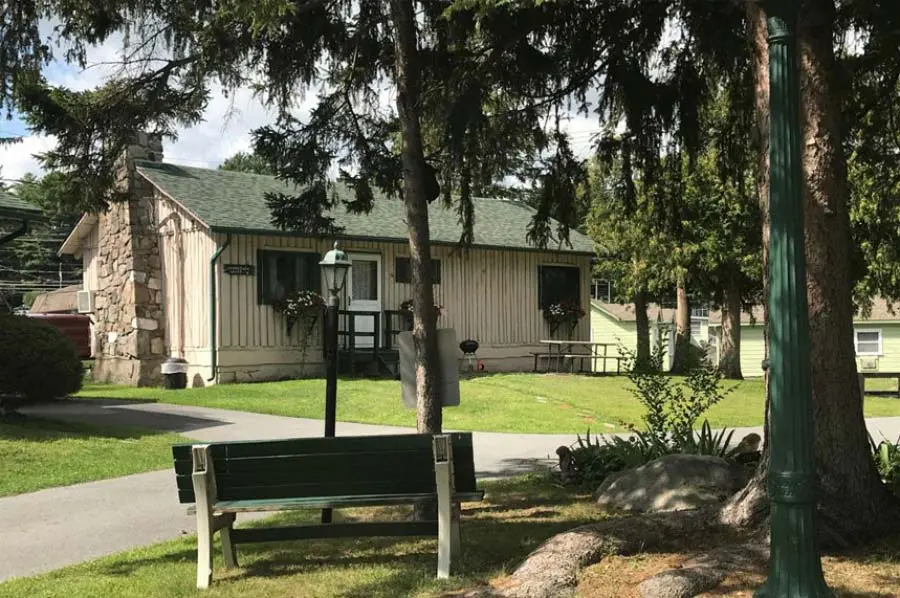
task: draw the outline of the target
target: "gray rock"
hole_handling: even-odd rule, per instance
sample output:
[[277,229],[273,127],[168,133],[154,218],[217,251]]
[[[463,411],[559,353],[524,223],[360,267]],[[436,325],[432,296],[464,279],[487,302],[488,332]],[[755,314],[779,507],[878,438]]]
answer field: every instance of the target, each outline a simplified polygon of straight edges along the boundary
[[714,589],[723,581],[726,576],[725,572],[708,567],[692,567],[667,571],[646,580],[640,584],[639,589],[641,598],[691,598],[701,593]]
[[695,509],[723,501],[745,485],[747,476],[746,470],[717,457],[693,455],[669,455],[653,461],[635,469],[619,472],[608,477],[596,491],[595,496],[598,506],[607,510],[633,512],[663,512]]

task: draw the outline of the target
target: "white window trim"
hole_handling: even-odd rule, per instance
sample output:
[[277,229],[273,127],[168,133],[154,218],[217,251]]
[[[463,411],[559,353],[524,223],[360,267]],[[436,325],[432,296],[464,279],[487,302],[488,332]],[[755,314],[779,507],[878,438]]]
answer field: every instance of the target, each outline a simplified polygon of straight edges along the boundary
[[[883,335],[881,329],[854,329],[854,344],[855,354],[858,356],[883,356]],[[859,344],[859,340],[858,337],[859,333],[878,333],[878,347],[877,352],[860,352],[858,348]]]

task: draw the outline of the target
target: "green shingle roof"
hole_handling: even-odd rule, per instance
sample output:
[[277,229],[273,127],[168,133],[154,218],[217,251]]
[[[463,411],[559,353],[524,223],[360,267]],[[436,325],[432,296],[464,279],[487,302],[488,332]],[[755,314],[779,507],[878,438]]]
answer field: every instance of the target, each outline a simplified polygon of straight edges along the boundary
[[[274,226],[264,197],[268,193],[296,193],[296,187],[270,176],[219,170],[213,170],[142,161],[137,163],[138,171],[153,184],[188,210],[212,231],[265,234],[281,234],[285,232]],[[514,201],[495,199],[477,199],[475,203],[475,225],[473,246],[536,249],[526,240],[526,232],[535,211]],[[341,203],[330,215],[343,230],[341,237],[400,241],[408,238],[404,204],[399,200],[382,197],[377,199],[370,214],[355,214],[347,212]],[[458,242],[461,232],[456,210],[436,202],[428,209],[432,242],[454,244]],[[594,247],[590,238],[574,230],[569,233],[572,247],[551,243],[552,250],[594,254]],[[335,186],[337,194],[348,193],[345,187]]]
[[29,203],[20,200],[0,189],[0,217],[21,220],[33,220],[41,218],[42,214],[41,210],[37,207]]

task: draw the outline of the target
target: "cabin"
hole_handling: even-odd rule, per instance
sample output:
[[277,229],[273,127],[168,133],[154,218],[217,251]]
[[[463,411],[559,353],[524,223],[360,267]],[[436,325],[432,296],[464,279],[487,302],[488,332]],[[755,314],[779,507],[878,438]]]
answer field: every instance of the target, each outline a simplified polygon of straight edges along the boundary
[[[115,183],[128,200],[112,203],[104,212],[85,214],[62,246],[61,253],[81,256],[84,268],[85,309],[92,317],[93,375],[100,380],[137,385],[159,384],[161,363],[171,356],[187,360],[190,385],[314,376],[324,373],[321,320],[306,335],[272,307],[290,291],[308,290],[326,294],[318,262],[336,240],[353,261],[340,304],[340,364],[346,374],[395,376],[397,369],[397,333],[409,327],[400,305],[411,298],[409,249],[404,205],[400,200],[378,197],[370,214],[350,214],[339,201],[331,214],[338,232],[325,238],[274,227],[265,196],[274,193],[296,194],[298,189],[270,176],[180,166],[164,163],[160,140],[140,133],[121,161]],[[487,371],[531,370],[534,353],[551,332],[541,309],[554,302],[573,301],[588,307],[593,244],[588,237],[571,230],[569,244],[556,241],[547,249],[532,246],[525,233],[535,211],[519,203],[500,199],[476,199],[474,238],[469,248],[458,246],[461,230],[457,210],[436,202],[429,208],[435,298],[440,310],[438,328],[453,328],[459,341],[474,339],[479,345],[476,356]],[[589,339],[590,320],[583,317],[573,332],[573,338]],[[347,200],[349,191],[336,184],[331,191]],[[459,352],[462,365],[468,358]]]

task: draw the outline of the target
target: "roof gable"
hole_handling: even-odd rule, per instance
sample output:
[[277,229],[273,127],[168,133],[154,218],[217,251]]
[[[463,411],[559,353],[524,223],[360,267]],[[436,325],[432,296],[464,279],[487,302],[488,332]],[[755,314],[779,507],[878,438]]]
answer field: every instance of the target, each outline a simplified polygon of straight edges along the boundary
[[[271,176],[220,170],[213,170],[149,162],[137,162],[138,172],[164,193],[196,217],[203,225],[212,230],[257,234],[290,234],[272,225],[270,211],[265,201],[266,193],[297,193],[297,187]],[[499,199],[475,199],[475,215],[474,246],[537,250],[525,237],[534,213],[533,209],[512,201]],[[330,215],[343,231],[338,237],[381,240],[404,241],[408,238],[405,206],[400,200],[377,196],[372,211],[366,215],[349,213],[340,202]],[[429,208],[431,239],[435,244],[457,244],[462,232],[458,212],[435,201]],[[558,242],[551,243],[548,250],[594,254],[594,247],[590,238],[572,229],[570,233],[571,248]],[[351,199],[349,191],[344,185],[335,185],[333,189],[340,199]]]

